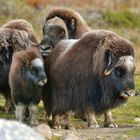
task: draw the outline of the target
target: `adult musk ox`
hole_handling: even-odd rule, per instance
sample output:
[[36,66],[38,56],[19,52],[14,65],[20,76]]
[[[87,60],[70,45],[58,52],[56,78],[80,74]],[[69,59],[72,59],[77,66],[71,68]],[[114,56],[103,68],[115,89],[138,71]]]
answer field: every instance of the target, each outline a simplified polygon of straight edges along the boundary
[[12,62],[9,74],[9,83],[10,85],[12,98],[14,102],[16,110],[15,112],[16,118],[19,121],[23,121],[24,118],[23,118],[26,108],[27,107],[28,107],[31,119],[30,124],[33,125],[37,124],[37,105],[39,102],[41,98],[42,92],[42,87],[47,83],[47,79],[43,63],[43,59],[41,55],[41,54],[37,48],[30,48],[30,49],[14,53],[13,56]]
[[43,56],[49,55],[48,54],[51,50],[52,49],[55,47],[58,42],[64,39],[68,39],[69,37],[68,38],[68,33],[67,28],[65,23],[62,19],[58,17],[55,17],[51,19],[46,22],[45,23],[43,27],[43,38],[40,44],[40,49],[42,53]]
[[8,81],[8,76],[11,63],[12,59],[12,56],[13,52],[18,51],[24,50],[31,47],[35,45],[35,43],[30,40],[30,36],[26,31],[13,29],[7,28],[2,28],[4,27],[0,28],[0,90],[4,96],[6,100],[5,108],[6,112],[7,112],[11,111],[13,107],[11,98],[10,93],[10,91]]
[[54,8],[50,11],[46,17],[45,23],[46,22],[51,19],[57,16],[58,17],[62,19],[65,23],[68,31],[69,38],[72,39],[76,39],[80,38],[83,34],[91,30],[91,29],[87,24],[85,21],[77,11],[76,13],[76,11],[69,8],[65,8],[61,7],[62,8]]
[[52,113],[55,121],[54,125],[60,126],[60,122],[59,118],[64,114],[70,111],[84,113],[86,112],[88,121],[88,126],[92,128],[94,127],[98,127],[98,124],[96,120],[96,115],[103,113],[105,113],[105,120],[104,125],[107,126],[113,125],[115,127],[110,110],[124,103],[128,100],[128,97],[132,95],[135,85],[134,86],[135,57],[134,49],[132,43],[116,34],[110,31],[102,30],[95,30],[85,34],[81,39],[77,40],[64,40],[58,43],[58,44],[46,58],[45,61],[46,71],[48,78],[48,82],[44,89],[43,96],[44,103],[46,107],[46,111],[50,114]]

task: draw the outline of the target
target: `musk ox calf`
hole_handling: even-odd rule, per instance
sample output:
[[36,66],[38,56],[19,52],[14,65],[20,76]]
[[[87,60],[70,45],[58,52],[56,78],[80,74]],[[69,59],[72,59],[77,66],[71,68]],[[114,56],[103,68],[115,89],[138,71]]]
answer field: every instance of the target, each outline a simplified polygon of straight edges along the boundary
[[92,128],[94,127],[98,127],[98,124],[96,120],[96,115],[103,113],[105,113],[105,120],[104,125],[107,126],[111,125],[115,125],[112,118],[111,112],[110,110],[126,102],[133,93],[135,87],[134,83],[135,61],[135,55],[133,45],[132,43],[116,34],[110,31],[102,30],[94,30],[84,35],[81,39],[77,40],[64,40],[58,43],[58,44],[46,58],[45,62],[47,77],[48,75],[48,82],[44,89],[43,96],[43,100],[48,114],[52,113],[55,121],[54,125],[60,126],[60,119],[62,115],[70,111],[77,112],[82,114],[85,113],[87,114],[88,126]]
[[62,19],[65,23],[68,31],[68,35],[70,39],[76,39],[80,38],[83,34],[91,30],[91,29],[87,24],[85,21],[77,11],[76,13],[76,11],[69,8],[65,8],[61,7],[62,8],[54,8],[51,10],[50,11],[46,17],[45,23],[46,22],[51,19],[57,16],[58,17]]
[[24,117],[23,118],[25,111],[26,107],[28,107],[30,115],[31,121],[30,119],[30,123],[31,125],[35,125],[38,123],[37,120],[37,105],[39,102],[41,98],[42,92],[42,88],[47,82],[47,78],[44,69],[43,60],[41,55],[38,49],[36,48],[30,48],[30,49],[14,53],[13,56],[12,62],[9,74],[9,82],[11,90],[11,94],[16,110],[15,112],[16,118],[19,121],[23,121]]
[[48,54],[51,50],[52,49],[55,47],[58,42],[64,39],[68,39],[68,33],[67,28],[64,21],[61,18],[55,17],[51,19],[46,22],[45,23],[43,27],[43,38],[40,44],[40,49],[42,53],[43,56],[49,55]]

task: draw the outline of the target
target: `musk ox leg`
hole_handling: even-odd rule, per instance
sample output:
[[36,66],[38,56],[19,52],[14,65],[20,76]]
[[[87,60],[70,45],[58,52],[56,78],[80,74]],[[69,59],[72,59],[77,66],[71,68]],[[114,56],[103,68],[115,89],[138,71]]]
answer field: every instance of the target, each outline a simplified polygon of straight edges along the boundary
[[61,115],[57,114],[56,114],[54,115],[53,116],[53,124],[54,122],[53,127],[55,129],[61,129]]
[[14,107],[14,106],[10,93],[9,92],[4,95],[5,99],[5,104],[4,109],[6,113],[11,113],[15,110]]
[[119,127],[114,123],[112,116],[112,114],[111,110],[107,110],[104,114],[105,118],[104,125],[104,127],[115,128]]
[[46,97],[46,95],[44,93],[42,99],[44,107],[46,111],[46,117],[48,121],[52,121],[53,120],[52,113],[51,105],[50,100],[51,97]]
[[34,105],[32,104],[28,106],[29,111],[30,115],[30,124],[31,126],[36,125],[40,124],[39,123],[37,117],[38,109],[37,105]]
[[26,106],[20,103],[19,102],[16,106],[15,104],[16,112],[15,110],[16,120],[18,120],[19,122],[23,122],[24,118],[24,114],[26,107]]
[[96,116],[95,112],[89,111],[88,110],[87,115],[88,127],[92,129],[95,128],[99,128],[98,122],[96,120]]
[[69,113],[64,113],[66,114],[62,115],[62,119],[61,124],[66,128],[64,129],[75,130],[75,128],[74,127],[70,120],[70,116]]
[[47,119],[48,121],[52,121],[52,114],[46,114]]

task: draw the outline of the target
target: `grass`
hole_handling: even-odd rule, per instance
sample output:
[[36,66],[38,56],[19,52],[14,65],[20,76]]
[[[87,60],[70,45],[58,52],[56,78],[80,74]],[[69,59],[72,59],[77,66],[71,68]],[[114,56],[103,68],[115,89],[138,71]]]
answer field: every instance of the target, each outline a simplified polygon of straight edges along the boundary
[[123,11],[119,12],[119,11],[108,10],[104,13],[104,17],[105,19],[109,24],[110,25],[117,27],[122,27],[122,26],[126,28],[129,27],[135,28],[139,28],[140,26],[140,14],[136,13],[132,13],[132,12],[128,10],[126,11],[121,12]]

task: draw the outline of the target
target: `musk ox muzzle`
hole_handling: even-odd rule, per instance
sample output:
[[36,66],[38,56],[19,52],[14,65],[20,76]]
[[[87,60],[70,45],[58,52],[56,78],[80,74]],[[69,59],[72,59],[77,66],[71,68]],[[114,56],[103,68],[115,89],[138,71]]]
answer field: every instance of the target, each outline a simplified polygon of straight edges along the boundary
[[120,95],[120,97],[126,98],[127,100],[130,96],[134,96],[135,95],[135,91],[133,90],[128,90],[126,91],[122,91]]
[[41,80],[39,80],[38,85],[40,86],[44,86],[47,82],[47,78],[43,77],[45,78]]
[[39,45],[40,51],[41,52],[43,56],[47,56],[51,51],[51,46],[49,45],[41,44]]

